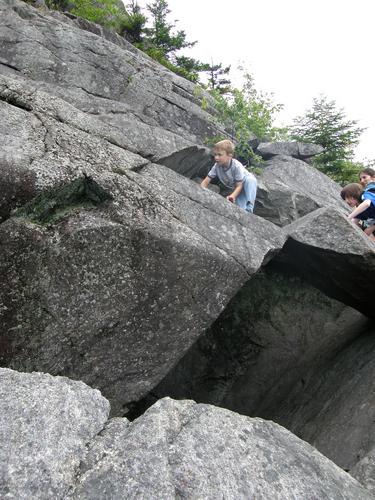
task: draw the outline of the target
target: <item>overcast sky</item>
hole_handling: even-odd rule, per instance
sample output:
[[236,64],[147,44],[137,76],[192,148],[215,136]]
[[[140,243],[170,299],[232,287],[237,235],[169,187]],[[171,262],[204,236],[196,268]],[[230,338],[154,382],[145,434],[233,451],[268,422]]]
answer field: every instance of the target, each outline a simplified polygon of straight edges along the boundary
[[[274,95],[274,102],[284,104],[284,110],[279,114],[278,125],[291,123],[293,118],[302,114],[311,107],[313,98],[323,94],[343,108],[348,119],[357,120],[359,125],[367,128],[356,151],[357,160],[375,159],[375,112],[374,97],[375,87],[373,78],[375,52],[375,0],[256,0],[167,0],[171,10],[170,21],[177,20],[176,28],[185,30],[188,41],[198,40],[195,47],[184,53],[206,62],[220,62],[226,65],[232,64],[233,71],[241,63],[247,66],[254,77],[256,88]],[[144,6],[152,1],[139,0],[139,5]],[[235,70],[231,75],[232,81],[236,81]]]

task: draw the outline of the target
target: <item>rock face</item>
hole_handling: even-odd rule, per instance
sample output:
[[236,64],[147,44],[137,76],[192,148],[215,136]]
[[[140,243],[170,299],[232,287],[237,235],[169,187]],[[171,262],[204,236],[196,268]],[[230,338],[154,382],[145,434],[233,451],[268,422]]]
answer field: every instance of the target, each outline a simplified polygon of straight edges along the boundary
[[256,148],[256,153],[262,156],[263,159],[269,159],[275,156],[279,155],[283,155],[290,156],[302,160],[310,158],[319,154],[324,151],[324,147],[314,144],[310,144],[298,142],[276,142],[272,143],[268,142],[266,143],[260,143]]
[[129,498],[161,498],[165,499],[186,498],[236,498],[283,499],[288,498],[309,499],[313,498],[368,499],[373,497],[352,478],[311,447],[274,423],[241,416],[226,410],[205,405],[198,405],[191,401],[175,401],[165,398],[155,405],[142,416],[130,425],[118,421],[108,427],[102,435],[92,443],[87,458],[82,465],[83,469],[77,485],[69,497],[74,499]]
[[171,73],[138,51],[123,39],[119,43],[119,37],[112,37],[111,41],[80,28],[78,23],[63,15],[42,15],[35,9],[18,0],[0,0],[0,30],[1,54],[0,73],[17,78],[24,77],[35,82],[37,88],[65,100],[80,110],[94,116],[104,124],[108,124],[119,133],[127,138],[129,144],[143,156],[155,160],[196,143],[202,143],[205,138],[223,133],[221,129],[214,125],[210,116],[201,106],[202,97],[196,93],[195,85]]
[[[21,213],[0,225],[0,274],[2,282],[8,284],[0,290],[2,351],[0,355],[2,365],[21,370],[40,370],[81,379],[92,386],[100,388],[111,401],[114,413],[122,413],[124,405],[144,395],[161,379],[220,312],[237,289],[282,247],[285,237],[276,227],[244,212],[161,165],[151,165],[139,174],[138,169],[148,163],[141,156],[129,151],[119,136],[115,143],[111,131],[98,120],[78,111],[63,100],[32,88],[24,83],[2,76],[2,85],[4,126],[20,136],[18,145],[10,138],[3,160],[2,218],[10,217],[11,209],[40,193],[32,211],[40,213],[46,205],[52,205],[52,219],[36,218]],[[96,207],[89,196],[75,197],[71,204],[60,206],[58,201],[83,174],[89,177],[111,198]],[[221,225],[220,235],[217,230],[218,219]],[[20,145],[21,156],[15,154]],[[206,301],[199,300],[204,293]]]
[[375,482],[374,478],[375,464],[375,451],[373,448],[370,453],[369,453],[361,460],[350,470],[350,474],[356,479],[371,492],[375,495]]
[[228,408],[239,413],[272,419],[294,386],[303,387],[307,376],[312,369],[318,372],[329,365],[333,356],[369,328],[368,319],[356,311],[328,297],[299,278],[288,276],[274,270],[271,263],[247,282],[233,298],[205,335],[201,336],[179,363],[145,399],[132,410],[139,413],[156,400],[168,395],[176,399],[188,398]]
[[359,480],[363,479],[365,484],[373,485],[370,475],[373,468],[375,405],[374,375],[375,371],[374,353],[375,351],[374,324],[367,334],[354,341],[334,357],[329,364],[317,374],[314,370],[306,376],[304,386],[295,387],[281,405],[270,417],[286,427],[303,439],[311,443],[325,455],[345,470],[353,469],[353,473]]
[[86,444],[101,430],[108,417],[109,405],[99,392],[91,389],[80,382],[74,382],[68,379],[39,373],[27,374],[19,373],[0,367],[0,498],[35,499],[64,498],[75,480],[77,470],[86,450]]
[[277,260],[295,273],[303,277],[315,286],[319,288],[329,295],[357,309],[369,317],[375,318],[375,311],[373,305],[375,269],[375,259],[374,244],[359,228],[355,226],[342,214],[332,208],[322,208],[302,218],[285,228],[288,238],[286,245]]
[[284,155],[279,155],[266,162],[258,181],[258,190],[254,213],[280,226],[285,226],[321,207],[333,206],[346,214],[349,209],[340,197],[340,186],[323,174],[303,161]]
[[[35,370],[82,380],[101,391],[111,401],[113,415],[129,414],[141,398],[171,394],[178,384],[179,398],[189,395],[254,415],[276,418],[315,444],[340,465],[354,472],[359,457],[358,473],[367,486],[374,445],[368,391],[372,391],[371,341],[362,333],[374,310],[374,245],[344,218],[348,210],[339,197],[339,186],[301,160],[315,154],[309,145],[261,144],[262,155],[271,157],[260,176],[256,215],[249,215],[188,178],[204,175],[212,161],[203,140],[222,133],[214,121],[214,111],[201,109],[202,94],[194,85],[170,73],[116,35],[78,18],[37,10],[19,0],[0,0],[0,356],[0,365],[28,372]],[[0,496],[63,498],[121,498],[125,496],[211,498],[369,498],[356,482],[306,445],[276,425],[190,402],[162,401],[134,423],[121,419],[111,420],[101,434],[109,407],[99,394],[78,383],[35,374],[23,375],[0,370],[1,412],[0,452],[2,481]],[[16,458],[7,439],[21,429]]]

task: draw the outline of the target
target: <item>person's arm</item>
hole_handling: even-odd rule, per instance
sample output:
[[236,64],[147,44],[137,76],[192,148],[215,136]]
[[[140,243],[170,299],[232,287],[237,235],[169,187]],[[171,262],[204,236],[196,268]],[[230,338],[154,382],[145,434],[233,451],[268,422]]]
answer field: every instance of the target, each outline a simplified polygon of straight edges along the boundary
[[365,199],[362,203],[357,206],[348,216],[348,218],[354,222],[356,221],[356,216],[360,214],[366,210],[370,205],[371,204],[371,200],[367,199]]
[[208,176],[206,176],[204,180],[201,182],[200,186],[204,188],[208,188],[207,187],[211,181],[212,179]]
[[243,186],[243,181],[239,181],[241,182],[236,182],[234,191],[229,195],[226,197],[228,201],[235,202],[236,199],[242,190]]

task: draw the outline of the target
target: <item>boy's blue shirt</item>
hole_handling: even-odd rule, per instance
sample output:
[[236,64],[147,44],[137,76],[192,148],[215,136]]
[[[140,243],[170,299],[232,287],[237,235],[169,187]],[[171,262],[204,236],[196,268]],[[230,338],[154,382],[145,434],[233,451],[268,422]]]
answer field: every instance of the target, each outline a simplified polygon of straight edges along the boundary
[[375,219],[375,182],[373,183],[369,183],[366,187],[361,196],[362,201],[363,200],[370,200],[371,203],[369,207],[363,212],[356,217],[357,218],[361,220],[374,219]]

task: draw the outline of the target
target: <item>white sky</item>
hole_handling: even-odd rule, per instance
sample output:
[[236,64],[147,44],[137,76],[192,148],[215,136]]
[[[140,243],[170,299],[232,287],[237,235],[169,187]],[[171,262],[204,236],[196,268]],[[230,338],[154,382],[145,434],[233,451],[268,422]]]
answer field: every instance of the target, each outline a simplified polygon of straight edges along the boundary
[[[170,21],[177,20],[176,29],[182,29],[186,32],[188,41],[197,40],[196,47],[184,51],[186,55],[208,62],[221,63],[232,66],[231,76],[232,84],[236,82],[236,68],[240,62],[249,69],[255,79],[256,89],[274,94],[273,101],[284,105],[284,109],[279,115],[277,125],[290,124],[293,118],[311,108],[313,98],[323,94],[336,102],[339,108],[343,108],[348,119],[357,120],[359,126],[367,128],[356,151],[356,159],[375,158],[375,115],[373,74],[375,43],[375,4],[374,0],[221,0],[168,0],[170,11]],[[152,0],[138,0],[139,5],[143,7]]]

